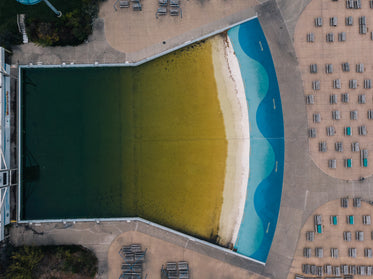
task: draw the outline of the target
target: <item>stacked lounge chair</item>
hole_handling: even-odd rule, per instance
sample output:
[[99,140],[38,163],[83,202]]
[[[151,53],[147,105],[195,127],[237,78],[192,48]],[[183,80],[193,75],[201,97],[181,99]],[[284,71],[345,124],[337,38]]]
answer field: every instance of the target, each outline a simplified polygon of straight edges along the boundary
[[169,7],[169,11],[171,16],[179,16],[179,14],[182,18],[182,11],[180,5],[180,0],[159,0],[159,6],[161,6],[157,9],[156,16],[157,19],[159,15],[166,15],[168,10],[168,5]]
[[350,231],[344,231],[343,233],[343,237],[344,241],[350,242],[352,238],[352,235]]
[[344,208],[348,208],[348,198],[341,198],[341,207]]
[[349,266],[346,264],[342,264],[341,267],[341,273],[344,275],[348,275],[349,273]]
[[320,233],[322,233],[323,230],[322,225],[322,219],[321,215],[316,215],[315,214],[314,219],[315,232]]
[[344,93],[341,95],[341,99],[342,103],[349,103],[349,93]]
[[353,79],[354,80],[349,80],[349,88],[352,89],[356,89],[357,87],[357,80]]
[[333,110],[332,113],[332,119],[335,120],[340,120],[341,118],[341,114],[339,110]]
[[357,64],[356,67],[356,72],[359,73],[363,73],[364,71],[364,64],[360,63],[361,64]]
[[346,63],[342,63],[342,71],[345,72],[349,72],[350,71],[350,67],[348,62],[344,62]]
[[361,9],[361,0],[346,0],[346,8],[349,9]]
[[368,167],[368,150],[366,149],[362,149],[360,152],[361,161],[360,163],[362,167]]
[[312,248],[306,247],[303,249],[303,256],[307,258],[310,258],[312,256],[311,249]]
[[330,104],[337,104],[337,101],[338,99],[336,94],[331,94],[330,97]]
[[314,33],[308,33],[307,36],[307,42],[309,42],[313,43],[315,39],[314,37]]
[[129,5],[129,1],[125,0],[120,0],[119,3],[119,7],[122,8],[129,8],[130,4]]
[[326,127],[327,136],[334,136],[336,131],[335,132],[335,127],[333,126],[330,126]]
[[370,248],[365,248],[364,251],[364,256],[368,258],[372,258],[372,249]]
[[365,104],[366,102],[366,95],[365,94],[362,94],[358,95],[358,103],[361,104]]
[[335,145],[335,151],[339,152],[343,152],[343,143],[341,142],[336,142]]
[[338,33],[338,41],[342,42],[346,41],[346,32],[342,32]]
[[348,248],[348,256],[352,258],[356,258],[356,248]]
[[143,272],[143,264],[145,260],[145,256],[147,249],[143,252],[140,244],[132,244],[127,246],[123,246],[119,251],[119,255],[120,255],[123,261],[121,266],[122,272],[120,279],[141,279]]
[[325,72],[328,74],[333,73],[333,65],[331,64],[326,64],[325,67]]
[[358,142],[355,142],[351,143],[351,151],[354,152],[358,152],[360,151],[360,147]]
[[369,215],[364,215],[363,218],[363,224],[368,225],[372,224],[371,223],[371,216]]
[[313,105],[314,103],[314,95],[307,95],[306,98],[306,104],[308,104]]
[[327,33],[326,36],[326,42],[334,42],[334,33]]
[[351,16],[349,16],[345,18],[345,25],[348,26],[352,26],[353,24],[353,17]]
[[333,258],[337,258],[339,257],[339,253],[338,248],[331,248],[330,251],[330,256]]
[[310,73],[317,73],[318,71],[317,64],[311,64],[310,67]]
[[373,110],[368,110],[368,119],[373,119]]
[[328,162],[328,167],[332,169],[336,169],[336,159],[329,159]]
[[353,225],[354,223],[354,216],[352,215],[348,215],[347,218],[347,224]]
[[322,17],[318,17],[316,18],[315,19],[315,26],[318,27],[322,27],[323,23]]
[[323,141],[319,143],[319,151],[322,152],[327,152],[327,143],[324,141]]
[[365,79],[364,82],[364,88],[366,89],[370,89],[371,87],[371,80],[369,79]]
[[350,120],[357,120],[358,116],[358,114],[357,110],[353,110],[351,111],[350,112]]
[[367,33],[367,29],[366,18],[365,16],[361,16],[360,18],[359,16],[359,33],[361,34],[365,34]]
[[359,135],[365,136],[366,134],[367,136],[367,129],[365,125],[361,125],[363,126],[359,126],[358,129]]
[[316,248],[315,249],[315,256],[319,258],[323,258],[323,248],[319,247],[318,247]]
[[162,266],[161,271],[161,276],[164,275],[169,279],[189,279],[189,267],[188,262],[184,261],[181,261],[177,263],[175,262],[170,262],[166,263],[166,267]]
[[361,198],[357,197],[353,199],[353,207],[358,208],[362,207],[361,206]]
[[[312,242],[314,241],[315,236],[315,232],[313,231],[307,231],[306,234],[306,240]],[[373,233],[372,231],[372,235],[373,237]]]
[[335,79],[337,80],[333,80],[333,88],[336,89],[341,89],[341,80],[339,79]]
[[355,234],[356,240],[360,241],[364,241],[364,232],[362,231],[356,231]]
[[316,123],[320,123],[321,121],[321,117],[320,113],[314,113],[313,116],[313,122]]
[[329,20],[330,26],[332,27],[336,27],[338,23],[338,18],[334,16],[335,17],[331,17]]

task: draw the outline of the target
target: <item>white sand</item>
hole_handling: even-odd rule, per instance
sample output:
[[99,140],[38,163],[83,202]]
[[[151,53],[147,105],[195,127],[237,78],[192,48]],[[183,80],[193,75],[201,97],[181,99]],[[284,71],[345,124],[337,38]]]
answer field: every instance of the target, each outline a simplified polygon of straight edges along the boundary
[[239,64],[228,36],[224,34],[212,38],[214,71],[218,89],[218,96],[223,114],[226,133],[228,144],[228,149],[223,197],[223,204],[220,219],[220,224],[218,233],[220,238],[219,243],[222,245],[229,246],[235,243],[237,237],[243,214],[246,198],[246,194],[249,171],[250,141],[249,136],[248,106],[246,101],[245,90],[240,70]]

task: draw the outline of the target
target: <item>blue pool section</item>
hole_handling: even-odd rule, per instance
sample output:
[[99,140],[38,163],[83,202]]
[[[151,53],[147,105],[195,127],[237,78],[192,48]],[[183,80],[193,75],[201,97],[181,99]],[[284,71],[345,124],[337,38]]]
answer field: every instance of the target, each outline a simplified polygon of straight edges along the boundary
[[250,133],[250,170],[247,189],[247,194],[243,216],[235,246],[238,253],[248,256],[262,262],[266,262],[275,232],[281,199],[284,163],[284,132],[282,108],[280,94],[276,74],[269,47],[258,19],[256,18],[252,20],[237,26],[229,30],[228,34],[239,62],[242,77],[244,83],[249,115]]
[[43,0],[18,0],[16,1],[22,4],[29,5],[33,5],[38,3],[42,1]]

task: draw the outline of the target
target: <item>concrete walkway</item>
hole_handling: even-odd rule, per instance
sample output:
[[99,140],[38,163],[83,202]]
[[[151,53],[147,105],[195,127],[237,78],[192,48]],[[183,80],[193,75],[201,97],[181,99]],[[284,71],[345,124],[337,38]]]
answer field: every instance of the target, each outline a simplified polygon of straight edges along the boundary
[[218,19],[212,17],[211,20],[200,26],[193,29],[187,29],[183,32],[171,37],[167,37],[167,41],[144,40],[149,44],[146,45],[143,38],[144,34],[139,34],[142,43],[135,52],[132,44],[128,45],[128,49],[119,47],[120,42],[113,45],[118,49],[114,49],[107,41],[104,25],[105,19],[99,18],[94,22],[93,33],[88,39],[86,43],[75,47],[70,46],[62,47],[42,47],[32,43],[18,46],[13,49],[12,64],[25,64],[42,62],[44,64],[52,64],[56,65],[63,63],[69,64],[72,62],[76,64],[93,64],[97,62],[101,64],[120,63],[135,63],[141,61],[147,61],[164,54],[175,50],[207,36],[211,36],[222,32],[231,26],[256,15],[255,8],[248,4],[248,8],[242,9]]
[[[47,223],[23,224],[13,225],[10,234],[10,239],[13,244],[17,245],[48,245],[71,244],[80,244],[94,251],[99,261],[99,273],[97,278],[104,279],[117,279],[117,277],[109,277],[109,266],[108,259],[118,262],[113,253],[113,249],[119,258],[117,248],[123,244],[128,245],[132,241],[142,244],[144,248],[148,248],[150,255],[160,253],[159,258],[156,256],[149,256],[147,267],[148,278],[160,278],[160,270],[161,266],[158,266],[159,260],[165,261],[179,260],[172,257],[178,257],[189,261],[195,265],[190,267],[196,272],[205,273],[204,268],[209,270],[210,277],[202,277],[205,278],[232,278],[228,274],[236,274],[235,278],[265,278],[264,266],[259,264],[235,255],[235,253],[231,253],[204,243],[197,241],[190,237],[139,221],[107,221],[98,223],[94,222],[58,223]],[[111,274],[117,274],[112,269],[114,268],[111,262]],[[192,278],[203,278],[194,275]],[[109,256],[109,249],[112,250]],[[114,244],[114,248],[110,248]]]
[[[274,240],[270,251],[265,270],[277,279],[286,279],[289,272],[302,226],[313,211],[328,201],[338,199],[345,196],[356,197],[363,197],[367,200],[373,200],[373,178],[369,178],[362,182],[347,182],[333,178],[325,174],[315,165],[310,156],[308,150],[306,105],[304,98],[302,80],[291,37],[292,35],[286,27],[291,21],[286,22],[282,16],[279,6],[273,1],[269,1],[258,8],[258,15],[270,47],[275,65],[282,101],[285,131],[285,164],[283,190],[279,217]],[[283,4],[292,4],[283,0]]]

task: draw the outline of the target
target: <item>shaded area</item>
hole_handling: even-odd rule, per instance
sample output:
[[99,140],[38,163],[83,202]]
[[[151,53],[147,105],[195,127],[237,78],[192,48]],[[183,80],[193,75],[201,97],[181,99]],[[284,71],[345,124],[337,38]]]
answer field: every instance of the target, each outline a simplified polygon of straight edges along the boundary
[[213,71],[210,41],[187,48],[136,68],[86,68],[22,69],[23,109],[23,169],[29,168],[30,154],[34,157],[33,161],[40,171],[40,176],[34,175],[34,180],[27,180],[23,172],[21,219],[124,217],[138,216],[199,237],[215,241],[222,202],[227,146],[223,121]]

